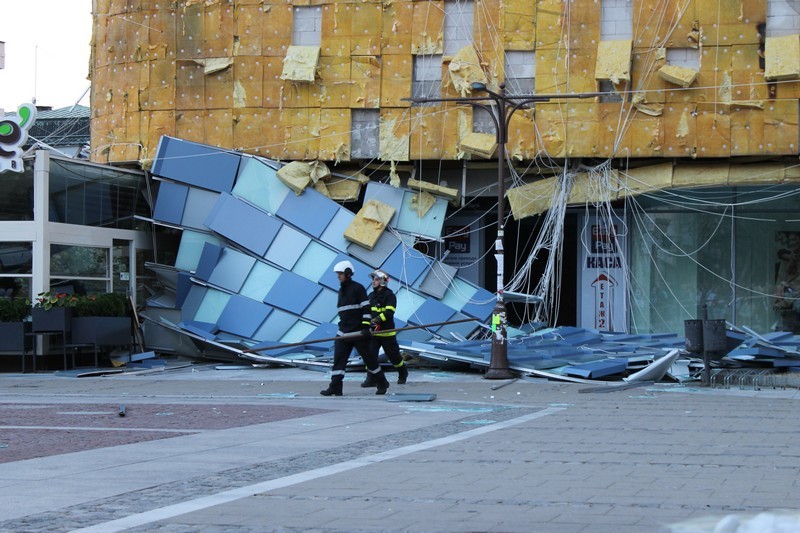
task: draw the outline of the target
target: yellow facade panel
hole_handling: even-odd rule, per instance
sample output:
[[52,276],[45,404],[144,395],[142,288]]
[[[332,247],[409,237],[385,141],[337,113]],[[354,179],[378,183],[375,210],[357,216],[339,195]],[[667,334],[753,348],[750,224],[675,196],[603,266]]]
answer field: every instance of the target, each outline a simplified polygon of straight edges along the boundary
[[621,171],[619,175],[619,181],[621,189],[619,193],[620,197],[639,194],[652,191],[669,188],[672,186],[673,178],[673,164],[670,162],[635,168],[630,168],[625,171]]
[[667,85],[663,78],[658,75],[658,70],[666,64],[664,53],[659,53],[656,51],[634,51],[632,58],[632,69],[633,85],[642,102],[646,104],[665,103]]
[[351,84],[350,101],[349,105],[353,108],[367,108],[374,109],[380,107],[381,83],[381,63],[380,58],[373,56],[356,56],[352,58],[350,76]]
[[728,163],[697,163],[695,164],[685,164],[676,166],[673,173],[673,187],[678,188],[705,186],[727,183],[729,174],[730,166]]
[[235,58],[233,69],[233,106],[237,108],[241,108],[260,107],[262,104],[263,86],[263,68],[264,58],[251,56],[240,56]]
[[443,108],[441,121],[442,127],[441,158],[454,160],[459,158],[461,140],[472,131],[472,108],[467,106],[451,105]]
[[205,6],[204,27],[204,34],[203,49],[205,57],[229,57],[233,55],[235,20],[231,6],[226,2],[206,4]]
[[696,144],[696,113],[695,106],[691,104],[680,105],[676,104],[666,104],[664,114],[664,144],[663,153],[665,157],[694,157]]
[[633,0],[633,26],[634,48],[653,49],[663,46],[671,48],[680,48],[689,47],[691,43],[689,35],[692,31],[692,25],[696,17],[695,4],[696,0],[682,0],[674,1],[654,0]]
[[536,21],[535,28],[536,50],[547,49],[559,47],[563,40],[566,28],[565,29],[566,20],[564,11],[567,5],[566,3],[558,2],[551,0],[537,0],[536,5]]
[[204,75],[205,83],[205,109],[222,109],[227,108],[229,109],[233,107],[233,68],[229,68],[209,74]]
[[202,4],[189,4],[184,6],[179,12],[176,28],[176,54],[178,59],[189,59],[206,57],[203,51],[204,35],[204,10]]
[[205,125],[205,143],[222,148],[233,146],[233,115],[231,109],[213,109],[206,112]]
[[358,4],[353,4],[351,12],[351,42],[350,55],[379,55],[381,48],[381,36],[383,9],[381,3],[360,3]]
[[141,130],[150,132],[146,139],[142,138],[143,144],[143,153],[142,157],[145,159],[153,159],[157,150],[159,141],[162,136],[175,136],[175,111],[155,111],[147,113],[141,113],[142,122],[140,124]]
[[784,163],[756,163],[754,164],[739,164],[731,165],[729,174],[728,185],[735,186],[743,186],[758,184],[776,184],[783,183],[787,176],[788,169]]
[[522,109],[515,112],[512,116],[509,122],[507,143],[506,147],[510,157],[516,160],[529,160],[534,158],[538,152],[538,146],[536,132],[534,125],[534,110],[530,109]]
[[263,29],[262,22],[262,5],[243,5],[240,1],[235,10],[235,34],[237,38],[234,50],[234,55],[239,56],[261,56],[263,39],[262,34]]
[[175,109],[176,96],[175,91],[176,69],[176,63],[168,60],[161,61],[140,62],[140,87],[139,91],[142,108],[150,111]]
[[148,47],[150,50],[150,56],[154,59],[174,59],[176,56],[176,50],[178,18],[176,12],[173,10],[162,11],[152,10],[149,15],[144,21],[148,28]]
[[128,38],[129,25],[126,21],[125,16],[117,16],[109,17],[106,34],[106,43],[99,43],[99,46],[103,46],[108,64],[121,64],[127,62],[134,44]]
[[700,104],[697,108],[696,126],[697,136],[696,148],[698,157],[704,158],[709,157],[729,157],[731,153],[731,126],[730,115],[728,106],[709,104]]
[[351,113],[349,108],[340,108],[338,109],[324,109],[320,110],[319,144],[319,158],[323,160],[337,162],[350,160],[351,132]]
[[591,50],[539,49],[536,53],[535,93],[540,94],[554,94],[572,92],[597,92],[597,83],[594,77],[595,60]]
[[282,60],[278,57],[263,57],[263,72],[262,79],[263,83],[262,92],[262,97],[263,107],[272,108],[279,108],[282,104],[282,95],[285,82],[279,78],[282,71]]
[[631,79],[630,72],[632,60],[632,41],[628,40],[611,40],[598,42],[596,61],[595,74],[595,79],[609,81],[616,84],[622,81],[627,81]]
[[794,101],[773,101],[764,107],[764,141],[766,153],[777,155],[791,155],[796,156],[798,152],[797,144],[798,136],[798,103]]
[[245,108],[236,110],[233,116],[233,145],[234,149],[258,155],[264,155],[263,147],[264,139],[262,132],[265,127],[265,113],[263,109],[259,108]]
[[337,3],[329,4],[322,6],[321,49],[322,56],[349,56],[351,45],[351,20],[352,6],[346,4],[338,1]]
[[206,142],[205,129],[205,122],[206,114],[205,110],[188,110],[176,112],[176,122],[175,129],[177,137],[190,141],[204,143]]
[[601,139],[599,119],[599,104],[592,102],[579,102],[573,101],[563,105],[567,113],[567,121],[566,152],[569,157],[595,157],[601,154],[598,143]]
[[660,78],[669,83],[684,88],[691,86],[696,80],[699,72],[694,68],[684,67],[676,65],[665,65],[658,69],[658,74]]
[[800,35],[795,34],[778,37],[767,37],[765,45],[765,79],[772,81],[779,80],[795,80],[800,78]]
[[282,111],[278,109],[266,109],[264,113],[264,119],[261,125],[262,140],[259,147],[261,149],[260,153],[266,157],[277,158],[282,158],[284,153],[285,129],[281,123]]
[[536,182],[508,189],[507,196],[514,219],[518,220],[544,212],[548,210],[552,204],[555,191],[557,178],[548,178]]
[[[319,91],[318,86],[313,84],[302,82],[284,81],[281,90],[281,107],[288,108],[309,108],[312,102],[318,106]],[[312,94],[317,96],[312,98]]]
[[413,3],[412,45],[411,54],[422,54],[426,55],[443,53],[444,4],[444,2],[439,0],[431,0],[433,1],[417,2]]
[[542,141],[541,149],[551,157],[564,157],[566,154],[566,115],[562,104],[554,103],[542,103],[537,105],[535,118],[537,127]]
[[[340,108],[349,106],[351,101],[351,67],[350,58],[346,56],[342,57],[334,57],[322,56],[319,62],[319,73],[320,79],[318,83],[320,96],[319,105],[324,108]],[[312,101],[309,105],[313,105]]]
[[534,49],[535,41],[535,3],[531,0],[506,0],[504,7],[504,45],[506,50],[511,50],[530,51]]
[[409,107],[410,103],[402,100],[411,97],[411,84],[413,69],[413,60],[411,55],[391,55],[383,58],[383,64],[381,70],[381,79],[380,102],[381,107]]
[[385,55],[400,54],[408,54],[412,51],[413,21],[414,3],[409,1],[392,2],[385,5],[382,22],[383,26],[382,33],[381,54]]
[[609,169],[606,171],[600,171],[599,175],[585,172],[581,172],[574,176],[567,203],[573,205],[590,204],[594,205],[605,202],[609,202],[617,199],[619,195],[618,189],[619,175],[617,169]]
[[380,159],[384,161],[408,161],[409,155],[410,122],[409,117],[410,110],[399,108],[382,108],[380,111],[380,130],[379,145]]
[[440,105],[425,107],[416,107],[409,110],[410,127],[409,154],[410,159],[441,159],[443,152],[444,133],[443,128],[444,113]]
[[747,108],[743,108],[736,106],[731,106],[731,156],[737,156],[759,154],[765,154],[764,135],[764,111],[760,109]]
[[637,111],[630,114],[622,127],[616,155],[620,157],[662,157],[664,153],[664,119],[660,116],[653,116]]
[[293,10],[291,5],[269,5],[265,4],[263,7],[262,24],[262,55],[267,56],[284,57],[288,48],[292,43],[293,15]]

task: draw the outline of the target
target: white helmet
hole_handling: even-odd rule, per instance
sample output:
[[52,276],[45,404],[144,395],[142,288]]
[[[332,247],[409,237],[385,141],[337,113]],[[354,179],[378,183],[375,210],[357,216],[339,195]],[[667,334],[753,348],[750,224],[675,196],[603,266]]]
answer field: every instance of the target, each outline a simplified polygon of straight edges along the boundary
[[343,273],[350,276],[354,275],[354,267],[350,261],[344,260],[346,261],[341,261],[336,264],[332,270],[336,273]]
[[376,270],[372,272],[371,271],[370,276],[373,280],[377,279],[379,282],[379,286],[386,287],[388,283],[389,279],[388,275],[382,271]]

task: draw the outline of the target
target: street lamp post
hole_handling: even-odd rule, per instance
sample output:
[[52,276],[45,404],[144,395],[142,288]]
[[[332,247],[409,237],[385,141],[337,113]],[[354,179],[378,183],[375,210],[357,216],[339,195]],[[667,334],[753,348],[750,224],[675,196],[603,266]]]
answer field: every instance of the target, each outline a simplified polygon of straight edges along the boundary
[[498,147],[497,192],[497,237],[495,243],[495,256],[497,263],[497,279],[496,302],[492,316],[492,343],[489,369],[483,376],[487,379],[509,379],[514,377],[509,368],[507,349],[507,317],[503,294],[504,290],[504,252],[505,192],[505,167],[507,156],[506,145],[510,121],[515,111],[537,102],[545,102],[555,98],[585,98],[599,96],[599,93],[589,93],[558,95],[506,95],[504,82],[499,84],[499,92],[492,91],[483,83],[475,82],[471,85],[473,91],[485,92],[488,96],[478,96],[458,98],[409,98],[404,100],[416,103],[453,102],[467,104],[482,108],[488,112],[496,129],[496,140]]

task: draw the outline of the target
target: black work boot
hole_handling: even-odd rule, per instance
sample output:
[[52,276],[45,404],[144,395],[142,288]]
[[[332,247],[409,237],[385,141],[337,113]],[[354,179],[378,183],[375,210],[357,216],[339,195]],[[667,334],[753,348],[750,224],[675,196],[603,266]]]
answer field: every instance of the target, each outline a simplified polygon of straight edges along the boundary
[[337,379],[332,379],[327,389],[320,391],[320,394],[324,396],[343,396],[343,379],[335,380]]
[[374,378],[372,374],[368,372],[365,379],[360,385],[363,388],[368,388],[377,386],[377,382]]
[[377,388],[376,395],[385,395],[390,385],[382,369],[380,372],[374,375],[374,380],[375,378]]
[[401,366],[397,367],[398,376],[397,380],[397,384],[405,384],[407,380],[408,376],[408,370],[405,364],[401,363]]

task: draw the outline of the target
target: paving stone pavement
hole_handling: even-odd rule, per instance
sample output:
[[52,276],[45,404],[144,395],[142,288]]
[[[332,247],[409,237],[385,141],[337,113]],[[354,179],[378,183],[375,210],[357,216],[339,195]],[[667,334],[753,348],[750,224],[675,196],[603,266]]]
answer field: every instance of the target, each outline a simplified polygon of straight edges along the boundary
[[[318,396],[328,379],[324,373],[294,369],[216,370],[211,364],[144,375],[69,379],[48,374],[0,374],[0,532],[71,531],[259,532],[263,531],[562,532],[712,532],[722,519],[751,525],[761,518],[777,531],[779,523],[800,531],[800,448],[794,445],[800,424],[800,393],[796,390],[707,389],[673,385],[649,385],[602,393],[583,385],[527,379],[503,382],[485,380],[474,374],[413,370],[408,385],[390,387],[390,394],[436,394],[432,402],[395,401],[403,396],[382,397],[358,386],[362,376],[347,376],[344,398]],[[118,405],[126,405],[126,417],[115,417]]]

